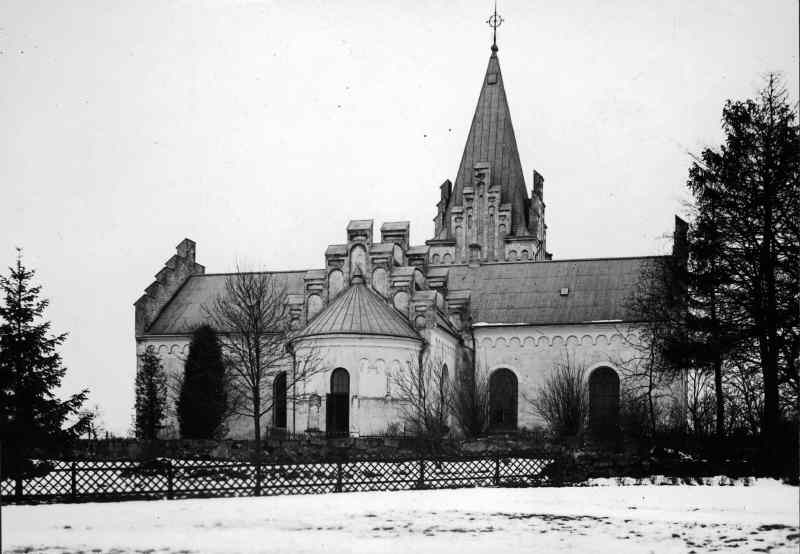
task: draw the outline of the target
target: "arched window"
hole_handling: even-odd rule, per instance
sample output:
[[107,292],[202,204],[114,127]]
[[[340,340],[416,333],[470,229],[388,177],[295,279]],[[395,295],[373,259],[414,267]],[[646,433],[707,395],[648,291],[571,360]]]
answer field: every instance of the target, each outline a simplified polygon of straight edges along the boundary
[[273,427],[285,429],[287,425],[287,376],[286,372],[280,372],[275,378],[273,382]]
[[620,382],[617,373],[609,367],[600,367],[591,372],[589,379],[589,425],[593,435],[610,437],[618,430]]
[[349,432],[349,384],[350,380],[348,371],[343,368],[336,368],[332,373],[330,379],[330,388],[331,392],[327,395],[326,422],[326,429],[328,434],[334,436],[347,436]]
[[447,394],[450,386],[449,379],[449,370],[447,364],[443,364],[441,371],[439,387],[439,397],[440,405],[444,407],[446,413],[447,401]]
[[506,431],[517,430],[517,408],[518,384],[516,375],[510,370],[503,368],[494,371],[490,377],[489,389],[490,418],[490,429],[494,431]]

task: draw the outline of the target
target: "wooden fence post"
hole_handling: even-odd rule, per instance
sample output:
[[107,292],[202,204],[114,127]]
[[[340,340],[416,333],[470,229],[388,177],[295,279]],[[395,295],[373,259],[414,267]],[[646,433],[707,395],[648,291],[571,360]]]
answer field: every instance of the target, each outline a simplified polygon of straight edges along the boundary
[[337,461],[337,475],[335,487],[335,492],[342,492],[342,484],[343,470],[341,461]]
[[17,502],[21,501],[23,494],[23,482],[20,468],[17,468],[17,474],[15,478],[15,497]]
[[76,462],[73,460],[70,465],[70,467],[71,499],[73,502],[77,500],[77,485],[76,466]]
[[255,475],[255,496],[260,496],[262,489],[262,483],[261,464],[260,457],[256,460]]
[[498,486],[500,482],[500,454],[496,453],[494,457],[496,457],[495,458],[494,486]]
[[167,499],[173,499],[174,495],[174,480],[172,460],[166,460],[167,466]]
[[425,489],[425,462],[424,458],[419,460],[419,477],[417,487],[419,489]]

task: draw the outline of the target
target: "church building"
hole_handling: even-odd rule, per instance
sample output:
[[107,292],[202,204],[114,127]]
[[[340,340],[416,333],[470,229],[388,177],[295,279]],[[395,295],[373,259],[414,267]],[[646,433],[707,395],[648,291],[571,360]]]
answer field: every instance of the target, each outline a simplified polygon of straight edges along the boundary
[[[297,332],[289,346],[298,352],[313,347],[320,352],[321,371],[299,385],[303,394],[288,400],[285,374],[278,374],[269,387],[275,398],[275,408],[263,418],[264,433],[275,427],[300,434],[308,430],[349,436],[379,435],[403,429],[403,398],[394,379],[402,372],[414,371],[420,363],[435,363],[445,379],[484,376],[489,390],[489,429],[509,431],[543,425],[528,403],[554,367],[567,357],[585,367],[590,391],[590,419],[596,424],[614,424],[626,384],[622,363],[633,356],[627,334],[638,324],[629,302],[643,275],[663,256],[556,260],[548,250],[543,176],[534,170],[527,183],[522,170],[496,44],[492,48],[457,174],[440,186],[433,237],[419,244],[411,243],[408,221],[375,222],[371,219],[350,220],[339,241],[326,248],[319,267],[305,270],[269,272],[286,288],[289,307]],[[159,354],[167,372],[181,373],[192,331],[207,320],[205,309],[225,289],[226,274],[208,273],[196,260],[196,243],[185,238],[135,304],[135,336],[138,355],[150,347]],[[247,438],[253,435],[250,421],[230,425],[230,437]],[[676,217],[675,243],[679,246],[686,225]],[[682,401],[677,393],[674,400],[680,408]]]

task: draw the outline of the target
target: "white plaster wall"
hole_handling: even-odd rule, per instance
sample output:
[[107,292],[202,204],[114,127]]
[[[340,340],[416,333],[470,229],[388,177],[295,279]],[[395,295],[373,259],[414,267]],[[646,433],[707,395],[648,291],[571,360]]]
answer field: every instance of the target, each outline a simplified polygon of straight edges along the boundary
[[[318,337],[304,341],[296,346],[297,357],[301,360],[309,356],[319,359],[322,370],[298,385],[299,400],[288,407],[288,426],[295,432],[304,432],[309,426],[309,421],[317,421],[319,431],[324,431],[326,422],[326,396],[330,391],[330,380],[332,371],[339,367],[346,369],[350,376],[350,434],[354,436],[384,434],[390,424],[397,424],[402,429],[401,402],[392,375],[416,365],[421,345],[418,341],[390,337],[368,336],[332,336]],[[308,397],[313,394],[319,395],[321,402],[318,415],[309,411]]]
[[[623,334],[631,334],[632,328],[614,323],[589,323],[578,325],[546,326],[474,326],[476,371],[483,371],[488,375],[500,368],[506,368],[514,372],[518,380],[518,427],[530,428],[540,426],[544,423],[533,411],[527,399],[532,397],[543,384],[545,379],[555,364],[564,359],[567,352],[573,360],[587,368],[587,376],[594,369],[601,366],[609,366],[619,374],[622,390],[626,387],[625,363],[635,356],[635,349],[624,339]],[[682,388],[679,383],[673,394],[679,399]]]
[[[136,349],[137,357],[137,373],[141,364],[141,356],[148,347],[152,347],[159,357],[164,368],[167,379],[167,415],[164,422],[164,427],[161,434],[164,438],[177,438],[179,434],[179,428],[176,415],[175,404],[179,392],[178,387],[179,379],[183,374],[185,360],[189,350],[190,337],[185,335],[149,337],[137,339]],[[135,399],[131,399],[134,404],[135,410]]]
[[[184,365],[188,353],[191,336],[186,335],[176,335],[172,336],[150,336],[137,339],[137,371],[141,363],[140,356],[148,347],[152,346],[162,362],[167,379],[167,412],[161,434],[162,438],[179,438],[180,432],[177,419],[176,404],[179,393],[179,383],[184,371]],[[236,439],[252,439],[254,435],[252,418],[247,416],[235,414],[227,419],[225,423],[228,429],[226,437]],[[262,436],[266,436],[267,431],[272,425],[272,412],[270,411],[261,417]],[[271,393],[271,377],[265,385],[266,392]]]

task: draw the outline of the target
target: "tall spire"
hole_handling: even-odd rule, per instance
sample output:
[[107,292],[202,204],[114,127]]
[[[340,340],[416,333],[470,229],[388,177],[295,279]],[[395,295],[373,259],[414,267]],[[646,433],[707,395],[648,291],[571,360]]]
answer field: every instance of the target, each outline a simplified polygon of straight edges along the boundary
[[493,46],[459,168],[456,177],[452,196],[454,205],[462,205],[464,186],[470,186],[476,164],[489,164],[491,185],[500,189],[502,203],[510,203],[512,210],[512,228],[508,230],[511,235],[527,234],[527,212],[528,198],[524,177],[499,63],[496,46]]

